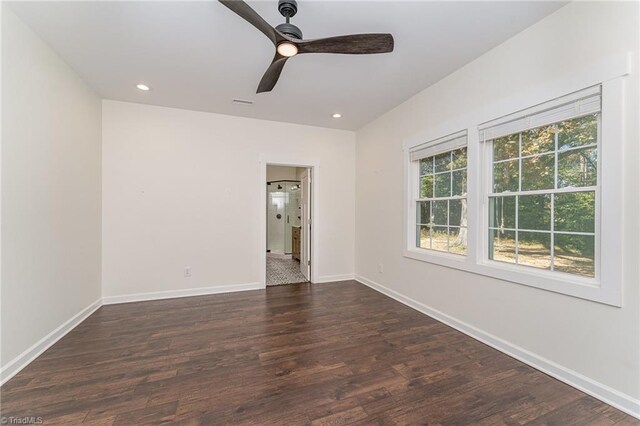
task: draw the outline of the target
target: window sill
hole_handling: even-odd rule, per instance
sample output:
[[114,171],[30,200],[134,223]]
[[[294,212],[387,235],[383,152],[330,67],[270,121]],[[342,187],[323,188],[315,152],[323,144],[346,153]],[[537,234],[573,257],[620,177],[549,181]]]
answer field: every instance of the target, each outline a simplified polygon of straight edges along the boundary
[[417,248],[411,248],[404,251],[403,255],[409,258],[429,263],[433,263],[458,269],[465,269],[470,260],[468,256],[430,250]]
[[618,307],[622,307],[622,298],[619,292],[608,291],[600,286],[594,279],[575,277],[565,274],[512,265],[494,261],[487,261],[480,263],[475,263],[471,257],[452,254],[435,252],[414,248],[406,248],[403,253],[404,257],[424,262],[438,265],[514,283],[542,289],[549,291]]

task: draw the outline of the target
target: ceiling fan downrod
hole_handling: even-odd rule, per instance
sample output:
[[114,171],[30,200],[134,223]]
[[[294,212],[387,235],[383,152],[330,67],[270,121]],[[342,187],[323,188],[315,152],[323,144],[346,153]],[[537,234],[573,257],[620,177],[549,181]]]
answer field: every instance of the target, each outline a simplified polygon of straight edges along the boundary
[[302,32],[298,27],[290,23],[290,19],[297,13],[297,2],[294,0],[279,0],[278,5],[278,9],[280,13],[286,20],[286,22],[276,26],[277,30],[286,35],[296,39],[302,40],[303,37]]

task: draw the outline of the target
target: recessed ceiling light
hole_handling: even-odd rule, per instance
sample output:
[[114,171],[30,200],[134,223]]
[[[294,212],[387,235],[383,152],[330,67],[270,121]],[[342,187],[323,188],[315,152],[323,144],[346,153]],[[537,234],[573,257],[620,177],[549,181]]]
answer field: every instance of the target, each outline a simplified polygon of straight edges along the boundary
[[149,91],[150,89],[150,87],[144,84],[137,84],[136,87],[140,90],[145,91]]
[[340,118],[343,116],[339,113],[334,113],[332,116],[332,117],[338,119],[336,118]]

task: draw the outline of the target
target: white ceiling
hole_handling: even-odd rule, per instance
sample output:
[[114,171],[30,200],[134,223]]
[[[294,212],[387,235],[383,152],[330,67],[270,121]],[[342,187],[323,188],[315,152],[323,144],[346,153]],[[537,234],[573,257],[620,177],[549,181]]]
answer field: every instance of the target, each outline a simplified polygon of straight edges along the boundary
[[[117,100],[344,129],[357,129],[562,6],[565,2],[523,1],[470,2],[416,1],[312,1],[300,0],[298,13],[291,21],[301,28],[306,39],[363,32],[389,32],[395,36],[395,51],[389,54],[360,56],[317,54],[300,55],[288,61],[273,92],[256,95],[255,90],[274,53],[274,47],[264,35],[216,1],[184,2],[146,1],[130,2],[27,2],[11,3],[12,10],[43,39],[104,98]],[[277,0],[249,2],[255,10],[274,26],[284,21],[277,11]],[[139,81],[152,86],[152,91],[145,93],[134,88]],[[232,103],[234,98],[256,101],[251,107]],[[330,118],[333,112],[342,112],[342,119]]]

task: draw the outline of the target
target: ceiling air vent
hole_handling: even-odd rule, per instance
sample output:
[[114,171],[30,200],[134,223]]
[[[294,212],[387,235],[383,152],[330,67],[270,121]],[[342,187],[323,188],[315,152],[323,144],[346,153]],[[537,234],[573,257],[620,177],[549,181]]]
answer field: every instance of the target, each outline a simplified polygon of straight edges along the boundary
[[241,99],[233,99],[233,103],[240,105],[253,105],[254,101]]

